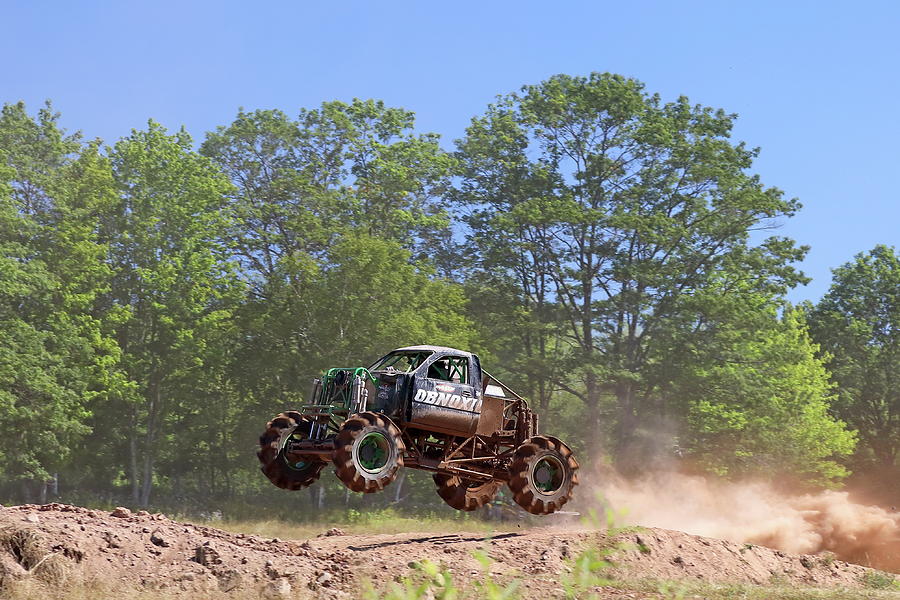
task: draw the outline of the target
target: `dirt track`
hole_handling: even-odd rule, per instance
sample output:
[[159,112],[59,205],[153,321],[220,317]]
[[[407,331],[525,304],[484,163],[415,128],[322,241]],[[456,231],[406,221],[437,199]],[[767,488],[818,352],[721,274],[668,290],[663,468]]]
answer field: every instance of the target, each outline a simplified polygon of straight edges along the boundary
[[[773,581],[818,586],[860,587],[866,568],[820,556],[791,556],[772,549],[711,539],[660,529],[632,531],[610,539],[605,533],[540,529],[500,534],[489,540],[478,534],[418,535],[343,535],[336,531],[308,540],[283,540],[240,534],[170,520],[164,516],[118,509],[112,513],[53,503],[0,508],[0,577],[6,584],[34,577],[72,584],[117,581],[116,588],[125,595],[127,589],[165,590],[177,594],[240,595],[243,591],[269,597],[356,598],[367,580],[379,587],[410,571],[412,562],[427,558],[452,570],[457,583],[482,573],[472,551],[483,550],[492,558],[491,572],[500,579],[516,573],[527,574],[524,598],[552,598],[568,560],[589,544],[618,548],[612,556],[619,576],[632,578],[685,579],[765,584]],[[635,598],[629,593],[609,589],[609,595]]]

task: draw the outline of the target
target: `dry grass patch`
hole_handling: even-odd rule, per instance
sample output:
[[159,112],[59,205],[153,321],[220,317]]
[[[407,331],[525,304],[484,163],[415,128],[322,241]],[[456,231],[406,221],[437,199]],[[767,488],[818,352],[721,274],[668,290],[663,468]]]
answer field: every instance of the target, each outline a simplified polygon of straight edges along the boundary
[[522,528],[515,523],[488,522],[473,518],[414,517],[402,516],[391,510],[362,512],[353,511],[348,515],[341,515],[332,519],[326,519],[313,523],[293,523],[280,520],[200,520],[187,518],[186,521],[213,527],[235,533],[251,534],[269,538],[290,539],[308,539],[316,537],[333,528],[349,535],[399,534],[413,531],[424,534],[439,533],[482,533],[486,534],[518,531]]
[[8,525],[0,528],[0,589],[6,589],[16,582],[34,577],[51,586],[60,586],[65,583],[69,574],[69,568],[62,553],[54,551],[41,533],[31,528],[13,525]]
[[689,581],[663,581],[647,579],[643,580],[623,580],[611,582],[608,587],[617,590],[647,594],[646,598],[656,598],[668,600],[895,600],[900,600],[900,591],[888,590],[802,587],[785,585],[759,585],[728,583],[719,584]]

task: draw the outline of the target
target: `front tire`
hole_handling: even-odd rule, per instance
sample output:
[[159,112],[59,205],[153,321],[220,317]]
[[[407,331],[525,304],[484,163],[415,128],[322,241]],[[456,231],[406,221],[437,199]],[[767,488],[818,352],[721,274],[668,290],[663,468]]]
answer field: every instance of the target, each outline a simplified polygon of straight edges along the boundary
[[333,459],[336,475],[351,491],[365,493],[373,493],[381,490],[395,479],[398,471],[403,465],[403,456],[405,448],[400,432],[390,419],[378,413],[364,412],[347,419],[342,425],[336,438]]
[[260,448],[257,453],[263,472],[274,485],[282,489],[295,491],[308,486],[317,481],[326,463],[315,459],[296,462],[288,459],[284,451],[285,445],[292,439],[302,439],[308,437],[311,426],[310,422],[304,419],[298,411],[285,411],[268,423],[265,431],[260,437]]
[[556,438],[547,436],[536,436],[527,440],[517,448],[512,462],[509,467],[510,479],[508,484],[515,502],[524,509],[533,514],[543,515],[555,512],[571,499],[574,486],[579,483],[576,472],[579,466],[568,446]]

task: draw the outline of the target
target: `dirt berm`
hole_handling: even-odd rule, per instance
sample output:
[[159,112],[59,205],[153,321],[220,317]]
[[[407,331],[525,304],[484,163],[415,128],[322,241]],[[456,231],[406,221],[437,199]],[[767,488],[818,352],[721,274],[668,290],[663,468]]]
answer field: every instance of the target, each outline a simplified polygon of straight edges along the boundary
[[[0,507],[0,592],[38,581],[63,589],[86,585],[88,589],[104,590],[103,595],[128,597],[134,590],[165,590],[164,595],[242,597],[356,599],[369,581],[377,588],[411,572],[411,563],[427,558],[452,570],[456,582],[464,582],[483,572],[472,552],[483,549],[491,558],[490,571],[500,580],[516,574],[524,575],[523,597],[548,599],[559,595],[560,576],[568,567],[566,561],[590,543],[613,549],[616,573],[621,577],[765,584],[773,582],[809,586],[859,588],[868,569],[822,556],[792,556],[768,548],[699,537],[661,529],[633,530],[611,539],[603,532],[570,532],[537,528],[516,533],[502,533],[488,539],[480,534],[418,535],[343,535],[338,531],[308,540],[281,540],[228,532],[169,519],[162,515],[118,509],[109,512],[59,504]],[[610,588],[608,597],[644,597]]]

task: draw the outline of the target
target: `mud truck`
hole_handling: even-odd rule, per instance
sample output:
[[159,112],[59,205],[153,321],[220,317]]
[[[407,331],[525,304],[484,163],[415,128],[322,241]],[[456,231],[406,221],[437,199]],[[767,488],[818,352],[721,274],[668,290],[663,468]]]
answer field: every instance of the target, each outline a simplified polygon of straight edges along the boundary
[[269,422],[260,439],[259,457],[263,472],[276,487],[295,491],[313,484],[330,462],[338,478],[353,492],[370,493],[380,491],[395,479],[400,468],[409,467],[432,472],[438,495],[455,510],[472,511],[492,501],[505,483],[516,503],[531,514],[549,514],[558,510],[571,498],[579,466],[570,448],[556,437],[539,434],[538,417],[523,398],[483,370],[476,354],[451,348],[434,346],[409,346],[392,351],[369,367],[332,368],[313,381],[308,405],[281,413]]

